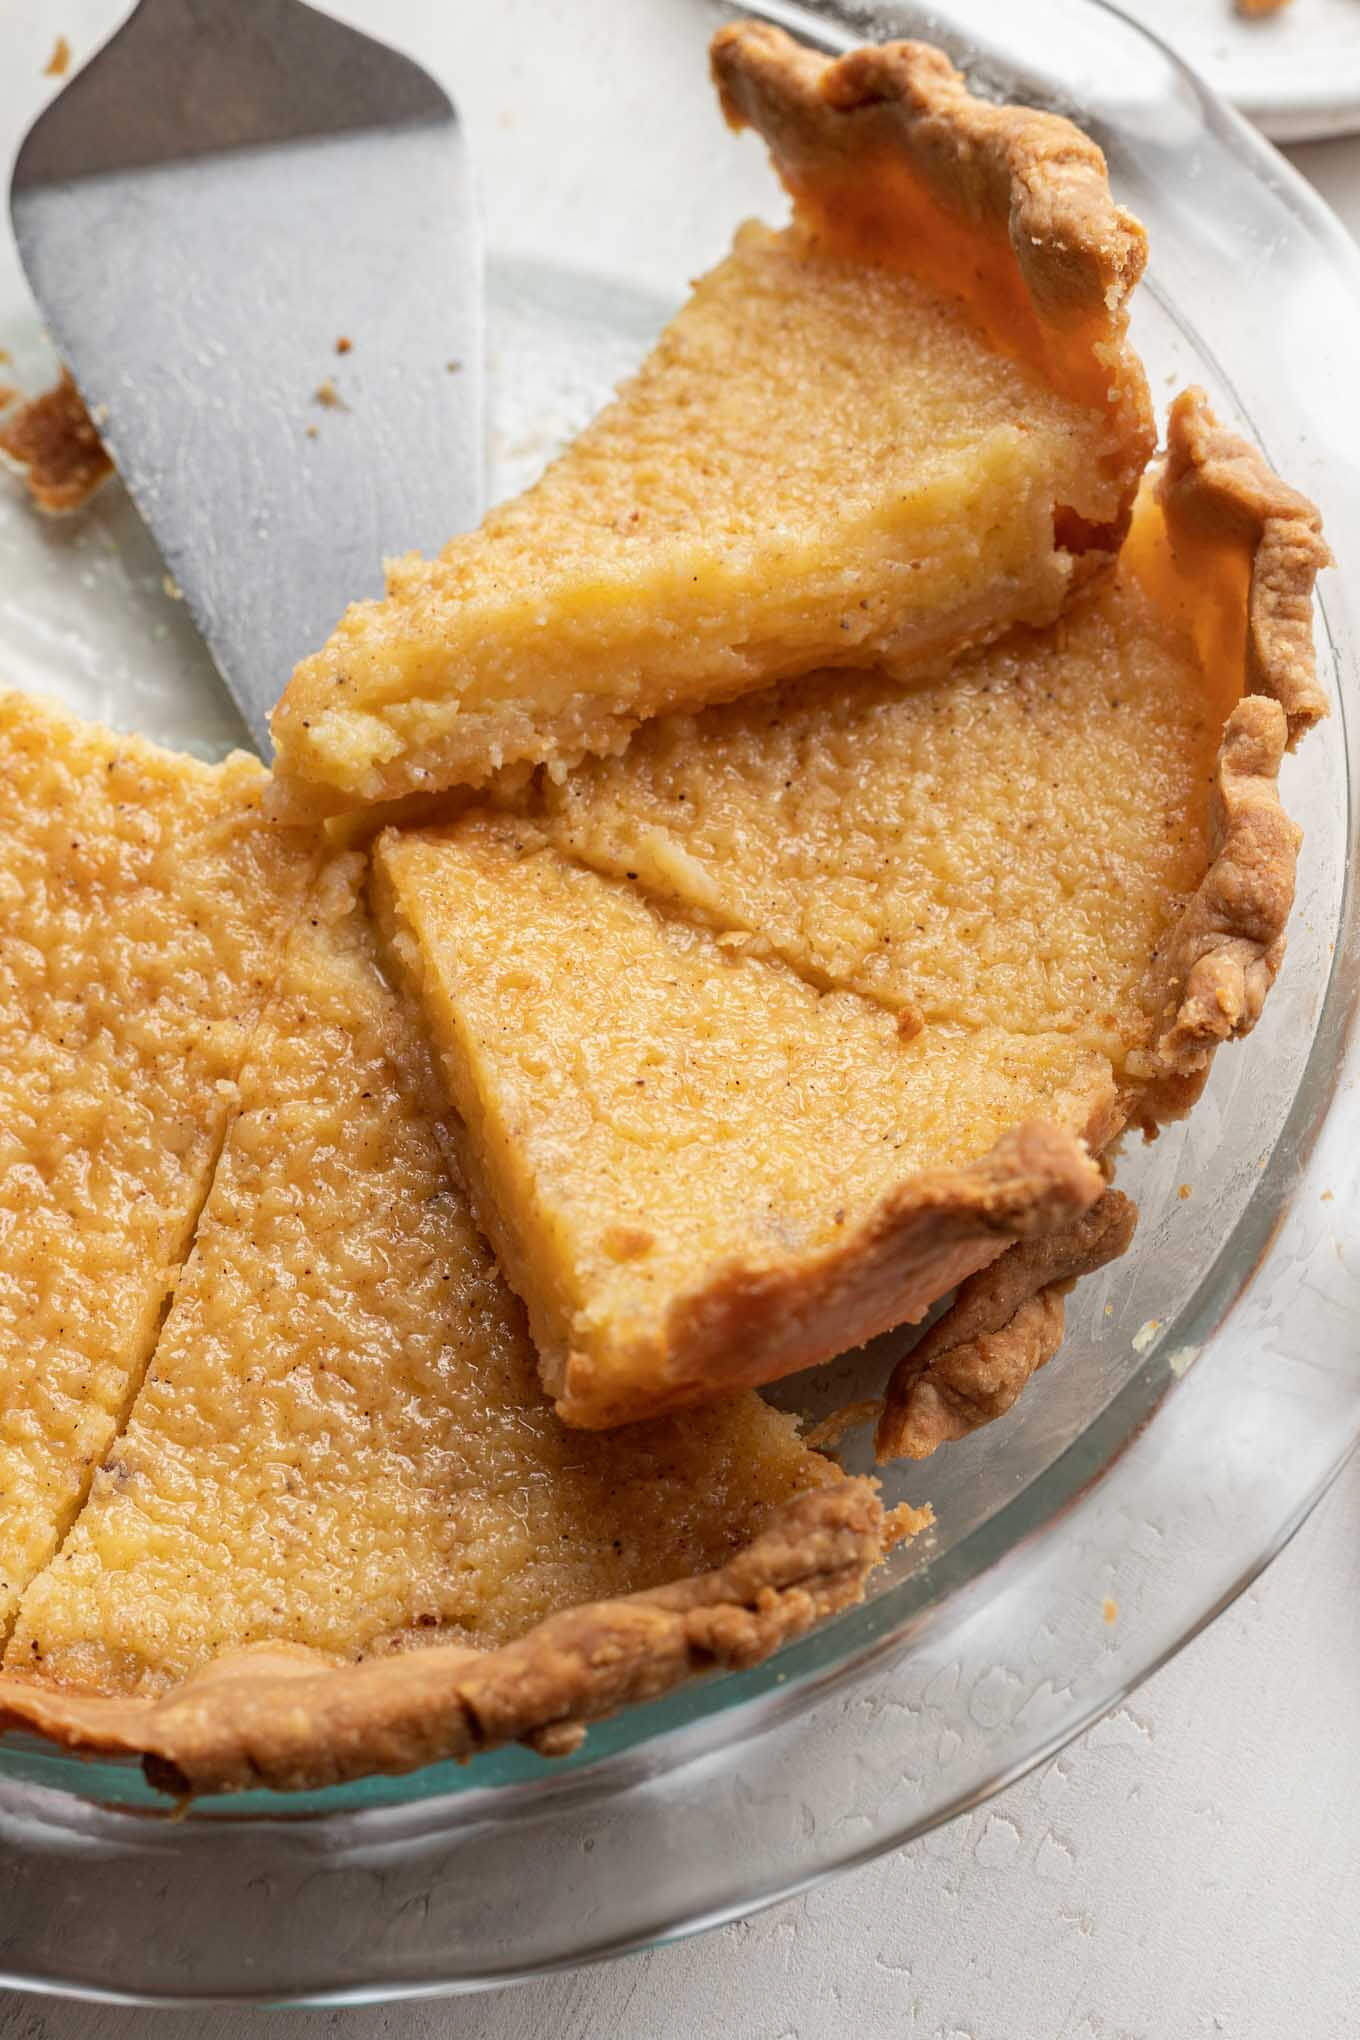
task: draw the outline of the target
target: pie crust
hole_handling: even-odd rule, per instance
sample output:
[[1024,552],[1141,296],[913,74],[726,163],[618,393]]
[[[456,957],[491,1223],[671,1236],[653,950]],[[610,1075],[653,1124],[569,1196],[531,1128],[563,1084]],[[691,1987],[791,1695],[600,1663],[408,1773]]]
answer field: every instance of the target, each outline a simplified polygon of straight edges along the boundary
[[37,507],[50,515],[69,513],[82,508],[114,468],[71,376],[65,369],[54,387],[5,412],[6,392],[0,394],[0,460],[23,478]]
[[575,1608],[550,1618],[519,1640],[485,1653],[456,1646],[436,1646],[335,1667],[304,1647],[267,1644],[228,1654],[159,1698],[117,1698],[79,1694],[12,1675],[0,1675],[0,1730],[26,1728],[82,1754],[138,1756],[152,1785],[180,1797],[264,1787],[280,1790],[317,1789],[379,1772],[400,1773],[442,1760],[463,1761],[501,1744],[524,1741],[545,1755],[569,1755],[589,1723],[628,1705],[651,1701],[697,1673],[749,1668],[829,1615],[862,1599],[865,1580],[889,1542],[925,1526],[928,1511],[885,1514],[870,1481],[846,1480],[786,1503],[748,1547],[714,1572],[621,1599]]
[[1122,1254],[1131,1241],[1137,1220],[1136,1207],[1118,1191],[1110,1190],[1067,1228],[1016,1245],[960,1286],[954,1301],[893,1370],[877,1418],[874,1453],[879,1462],[928,1457],[940,1444],[959,1439],[1009,1410],[1030,1378],[1059,1349],[1064,1329],[1063,1298],[1077,1280]]
[[[1130,1057],[1111,1144],[1125,1125],[1139,1126],[1147,1138],[1192,1108],[1207,1081],[1215,1049],[1252,1031],[1283,960],[1301,831],[1281,806],[1277,780],[1285,751],[1329,712],[1317,677],[1312,628],[1313,585],[1318,572],[1332,562],[1315,505],[1280,480],[1255,448],[1216,421],[1202,390],[1190,389],[1174,400],[1156,496],[1163,532],[1144,527],[1133,536],[1164,599],[1179,603],[1201,631],[1203,652],[1237,673],[1242,696],[1227,718],[1216,771],[1213,860],[1149,971],[1149,996],[1161,1020],[1147,1049]],[[1114,1191],[1063,1233],[1015,1247],[961,1289],[952,1307],[893,1371],[876,1425],[876,1457],[921,1457],[1009,1408],[1030,1376],[1056,1352],[1064,1331],[1061,1297],[1075,1280],[1123,1252],[1132,1236],[1137,1210]]]
[[976,98],[943,52],[929,44],[906,41],[863,46],[831,61],[769,24],[745,21],[719,29],[712,43],[712,70],[726,117],[733,127],[754,127],[763,135],[796,205],[827,238],[874,261],[906,265],[947,294],[963,296],[997,347],[1023,356],[1056,386],[1113,406],[1130,441],[1151,451],[1153,421],[1142,367],[1127,337],[1127,302],[1146,265],[1147,245],[1143,226],[1111,197],[1104,155],[1091,139],[1061,115]]

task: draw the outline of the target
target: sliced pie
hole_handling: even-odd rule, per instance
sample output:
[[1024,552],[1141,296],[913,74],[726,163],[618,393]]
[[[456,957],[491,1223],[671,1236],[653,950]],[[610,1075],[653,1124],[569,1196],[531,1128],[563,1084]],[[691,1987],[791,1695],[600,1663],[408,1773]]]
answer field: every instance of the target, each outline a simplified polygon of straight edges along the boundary
[[18,695],[0,695],[0,1636],[8,1630],[20,1592],[52,1554],[135,1393],[217,1160],[242,1057],[271,981],[278,947],[316,858],[311,838],[261,819],[262,768],[240,755],[215,768],[91,726]]
[[[1064,1232],[1102,1189],[1078,1142],[1101,1152],[1129,1119],[1151,1128],[1197,1096],[1217,1042],[1252,1026],[1282,955],[1297,839],[1274,788],[1284,746],[1324,710],[1312,665],[1310,589],[1325,551],[1315,512],[1189,394],[1173,407],[1167,462],[1147,492],[1117,573],[1045,634],[1021,633],[914,689],[827,673],[755,700],[644,729],[622,761],[595,764],[519,818],[467,813],[443,830],[387,834],[378,846],[379,899],[393,949],[416,986],[464,1127],[463,1148],[479,1214],[527,1305],[549,1387],[569,1421],[594,1425],[798,1368],[923,1311],[1015,1235]],[[1056,1287],[1105,1254],[1119,1223],[1025,1249],[1051,1306],[1029,1331],[1061,1327]],[[1026,1128],[1018,1190],[1012,1129]]]
[[457,784],[482,785],[507,766],[568,765],[588,752],[614,752],[644,718],[735,696],[822,664],[910,672],[1020,620],[1046,624],[1117,546],[1152,438],[1145,380],[1126,339],[1126,302],[1146,256],[1142,229],[1112,202],[1100,150],[1060,117],[975,100],[940,52],[916,43],[863,49],[832,63],[766,26],[725,28],[714,41],[714,71],[728,120],[760,130],[794,199],[794,223],[780,233],[751,223],[670,326],[636,378],[529,491],[429,562],[412,555],[391,565],[386,599],[352,606],[325,647],[299,666],[273,719],[283,799],[330,811]]
[[562,1748],[583,1719],[659,1691],[702,1663],[749,1663],[857,1594],[883,1543],[882,1513],[871,1492],[799,1442],[795,1424],[750,1394],[605,1438],[566,1433],[541,1395],[531,1345],[445,1161],[445,1114],[420,1037],[384,981],[356,894],[362,861],[349,855],[327,868],[298,925],[240,1083],[240,1109],[146,1381],[59,1556],[28,1588],[0,1682],[0,1718],[26,1720],[82,1747],[138,1749],[176,1790],[323,1783],[377,1768],[400,1769],[522,1735]]

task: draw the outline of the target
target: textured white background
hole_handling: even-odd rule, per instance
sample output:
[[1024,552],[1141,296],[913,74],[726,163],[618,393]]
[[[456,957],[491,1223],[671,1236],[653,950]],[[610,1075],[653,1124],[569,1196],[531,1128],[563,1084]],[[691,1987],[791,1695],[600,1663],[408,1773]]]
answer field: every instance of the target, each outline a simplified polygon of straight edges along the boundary
[[[547,2040],[730,2040],[1131,2040],[1360,2040],[1360,1461],[1354,1462],[1271,1571],[1177,1660],[1067,1752],[997,1799],[917,1845],[804,1897],[695,1941],[493,1996],[369,2010],[326,2012],[164,2012],[67,2005],[0,1994],[0,2040],[274,2040]],[[1290,153],[1360,236],[1360,139],[1300,147]],[[0,64],[7,29],[0,7]]]

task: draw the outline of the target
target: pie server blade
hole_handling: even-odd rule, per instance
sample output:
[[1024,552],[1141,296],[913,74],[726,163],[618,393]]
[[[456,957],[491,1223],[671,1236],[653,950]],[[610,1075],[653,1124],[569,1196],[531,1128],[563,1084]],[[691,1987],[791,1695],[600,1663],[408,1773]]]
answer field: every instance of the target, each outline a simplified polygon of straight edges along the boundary
[[128,21],[35,122],[12,173],[11,212],[21,260],[50,330],[256,741],[268,755],[267,716],[298,657],[320,644],[351,599],[381,591],[383,555],[437,548],[479,516],[483,483],[481,258],[466,153],[455,110],[442,89],[411,61],[296,0],[142,0]]

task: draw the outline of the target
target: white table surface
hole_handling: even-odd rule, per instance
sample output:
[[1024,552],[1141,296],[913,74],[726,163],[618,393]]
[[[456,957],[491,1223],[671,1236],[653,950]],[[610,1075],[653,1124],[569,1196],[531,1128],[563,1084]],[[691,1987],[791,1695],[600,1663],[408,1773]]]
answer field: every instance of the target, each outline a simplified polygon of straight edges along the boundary
[[[0,1993],[1,2040],[273,2040],[541,2040],[748,2040],[1185,2040],[1347,2040],[1360,2035],[1360,1590],[1360,1460],[1354,1461],[1265,1578],[1125,1705],[1021,1784],[920,1843],[798,1899],[694,1941],[486,1997],[330,2012],[148,2011],[66,2004]],[[1289,151],[1360,238],[1360,138]]]

